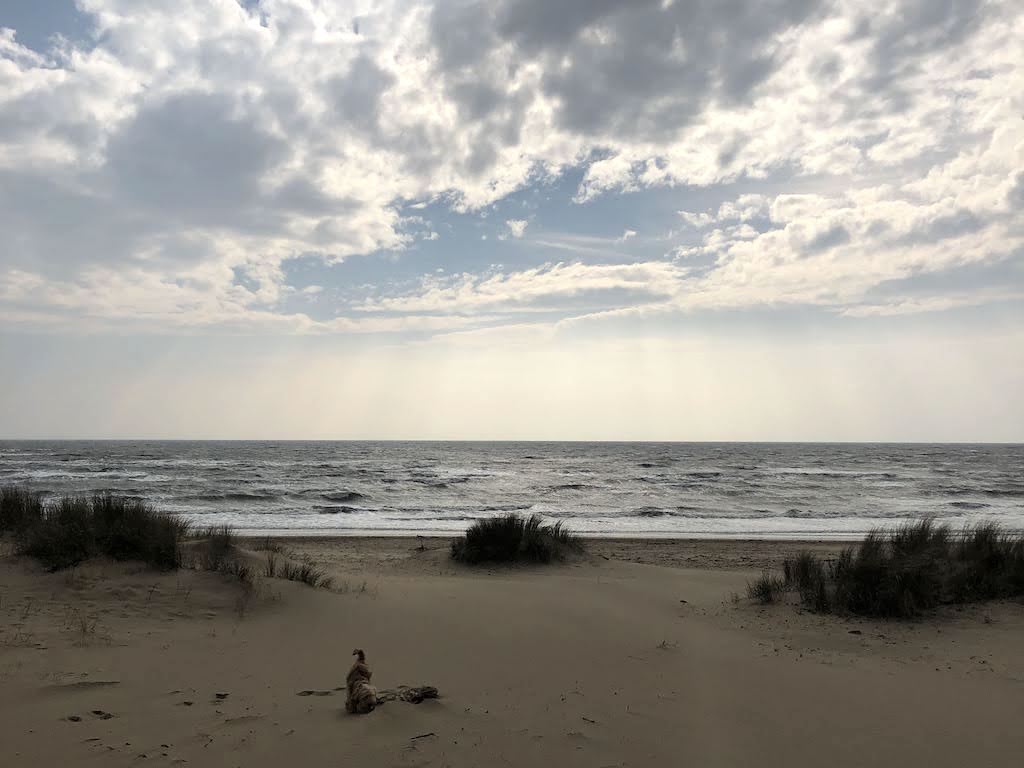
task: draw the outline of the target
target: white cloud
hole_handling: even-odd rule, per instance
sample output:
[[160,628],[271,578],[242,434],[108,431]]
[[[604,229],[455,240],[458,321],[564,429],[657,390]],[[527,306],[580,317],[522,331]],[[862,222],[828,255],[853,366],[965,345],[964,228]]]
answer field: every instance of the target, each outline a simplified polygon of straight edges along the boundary
[[678,214],[686,223],[695,228],[702,228],[712,223],[715,219],[706,212],[699,212],[697,213],[685,211],[679,211]]
[[[1019,258],[1024,227],[1024,9],[1012,0],[936,4],[928,0],[893,0],[865,15],[863,3],[772,0],[738,11],[711,3],[554,5],[534,0],[459,3],[395,2],[342,4],[317,0],[262,0],[257,13],[232,0],[140,4],[131,0],[81,0],[95,36],[39,53],[22,46],[11,30],[0,31],[0,307],[11,323],[52,326],[77,317],[161,327],[253,326],[297,333],[350,327],[284,311],[289,261],[314,255],[330,263],[381,249],[400,250],[437,232],[411,232],[402,205],[446,204],[458,211],[481,210],[515,191],[581,165],[577,202],[656,187],[709,187],[718,203],[679,213],[691,240],[666,246],[702,269],[691,272],[647,259],[635,264],[561,265],[503,275],[469,274],[456,297],[434,283],[390,300],[408,308],[433,302],[447,309],[529,303],[568,295],[561,281],[570,273],[626,311],[676,310],[810,303],[854,315],[885,304],[871,293],[888,282]],[[547,239],[590,259],[613,260],[614,243]],[[500,237],[523,237],[529,219],[508,219]],[[658,274],[657,286],[628,278],[629,273]],[[943,306],[939,298],[898,306]]]
[[514,238],[522,238],[528,225],[528,220],[507,220],[506,225],[508,229],[508,234]]
[[360,306],[361,311],[473,313],[484,309],[488,311],[533,311],[552,308],[551,301],[558,307],[570,299],[612,292],[627,292],[632,301],[649,302],[667,297],[666,291],[686,274],[683,268],[668,262],[653,262],[623,265],[589,265],[577,262],[552,264],[517,272],[498,272],[488,275],[463,274],[444,278],[427,277],[413,294],[371,300]]

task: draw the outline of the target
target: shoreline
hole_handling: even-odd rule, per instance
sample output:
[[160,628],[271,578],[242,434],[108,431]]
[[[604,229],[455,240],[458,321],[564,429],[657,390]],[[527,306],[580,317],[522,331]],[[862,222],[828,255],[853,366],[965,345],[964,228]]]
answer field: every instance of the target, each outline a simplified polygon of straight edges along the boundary
[[[573,530],[576,535],[589,541],[660,541],[741,542],[762,541],[824,543],[830,542],[849,543],[861,541],[869,532],[844,534],[833,536],[816,536],[808,532],[788,535],[758,536],[743,532],[733,535],[720,533],[696,534],[690,533],[678,534],[670,532],[646,532],[633,535],[618,533],[596,533]],[[239,537],[249,539],[269,538],[285,540],[292,539],[326,539],[364,538],[377,540],[398,539],[454,539],[463,535],[465,530],[420,532],[409,529],[391,531],[376,529],[264,529],[262,528],[232,528]],[[1007,528],[1011,533],[1018,530]]]
[[[695,539],[638,539],[604,537],[587,539],[586,552],[577,558],[581,563],[598,564],[605,560],[678,569],[723,570],[753,574],[763,570],[780,568],[784,559],[806,550],[825,556],[836,553],[851,543],[831,540]],[[241,542],[256,543],[267,539],[299,554],[327,561],[330,567],[352,573],[361,569],[377,574],[394,568],[417,571],[413,564],[429,560],[431,567],[423,572],[448,567],[447,554],[450,544],[456,537],[365,536],[353,537],[297,536],[274,537],[239,535]]]

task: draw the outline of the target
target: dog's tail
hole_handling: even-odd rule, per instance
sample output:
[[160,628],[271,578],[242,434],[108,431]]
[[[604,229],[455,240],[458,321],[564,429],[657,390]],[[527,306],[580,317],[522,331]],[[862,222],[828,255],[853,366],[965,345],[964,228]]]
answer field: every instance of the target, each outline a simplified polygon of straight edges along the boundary
[[365,652],[361,649],[355,649],[352,653],[357,656],[360,663],[365,663]]

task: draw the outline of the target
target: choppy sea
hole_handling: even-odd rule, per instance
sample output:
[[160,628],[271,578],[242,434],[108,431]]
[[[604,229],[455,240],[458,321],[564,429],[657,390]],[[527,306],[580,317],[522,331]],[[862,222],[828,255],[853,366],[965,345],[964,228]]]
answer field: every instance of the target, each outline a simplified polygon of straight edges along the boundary
[[475,519],[512,511],[567,519],[570,527],[585,534],[672,537],[846,538],[924,514],[955,525],[991,518],[1013,529],[1024,529],[1024,445],[489,442],[49,441],[0,441],[0,485],[17,484],[50,494],[108,492],[145,498],[161,509],[181,513],[202,525],[227,523],[249,533],[353,535],[370,534],[443,534],[460,531]]

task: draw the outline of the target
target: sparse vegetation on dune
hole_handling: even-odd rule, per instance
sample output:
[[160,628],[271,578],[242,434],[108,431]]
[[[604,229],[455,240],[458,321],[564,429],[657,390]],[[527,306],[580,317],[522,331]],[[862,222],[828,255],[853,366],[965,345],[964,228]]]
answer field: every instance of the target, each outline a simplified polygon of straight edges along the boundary
[[926,519],[905,524],[889,531],[873,531],[858,545],[847,547],[835,559],[825,560],[808,551],[784,562],[782,583],[785,589],[798,593],[803,605],[820,613],[841,613],[884,618],[911,618],[942,605],[1024,596],[1024,536],[1007,533],[994,523],[979,523],[957,532]]
[[765,572],[756,580],[748,583],[747,589],[748,597],[763,605],[765,605],[777,602],[783,595],[785,591],[785,584],[782,579],[772,574]]
[[570,531],[561,521],[547,525],[539,516],[533,515],[528,518],[515,514],[509,514],[477,521],[467,530],[466,535],[452,542],[451,557],[456,561],[472,564],[487,562],[514,562],[519,561],[541,563],[564,559],[569,552],[581,552],[584,548],[583,539]]
[[292,581],[301,582],[311,587],[329,589],[333,586],[333,579],[322,570],[309,563],[296,563],[286,560],[280,564],[277,570],[277,577]]
[[228,525],[194,529],[182,517],[159,512],[141,500],[110,495],[82,496],[64,496],[44,503],[38,494],[17,487],[1,487],[0,492],[0,534],[13,534],[16,553],[34,558],[53,571],[71,568],[91,558],[106,557],[121,561],[139,561],[164,571],[184,567],[223,573],[250,587],[262,576],[298,581],[313,587],[331,589],[334,580],[311,562],[297,563],[280,556],[283,549],[274,545],[257,547],[267,552],[266,566],[262,569],[252,553],[247,554],[239,548],[236,534]]
[[252,546],[253,549],[257,551],[262,551],[280,554],[284,554],[285,550],[284,546],[270,537],[267,536],[260,539],[257,539]]
[[188,532],[188,523],[180,517],[160,513],[140,500],[109,495],[83,496],[67,496],[43,503],[37,494],[18,488],[2,488],[0,492],[0,531],[13,533],[16,552],[33,557],[52,570],[68,568],[92,557],[105,556],[117,560],[137,560],[161,569],[174,569],[181,565],[181,542]]
[[229,526],[223,525],[221,526],[211,526],[198,530],[195,537],[200,543],[195,552],[195,556],[199,559],[198,566],[202,569],[215,571],[224,569],[226,563],[234,558],[237,548],[235,534]]

